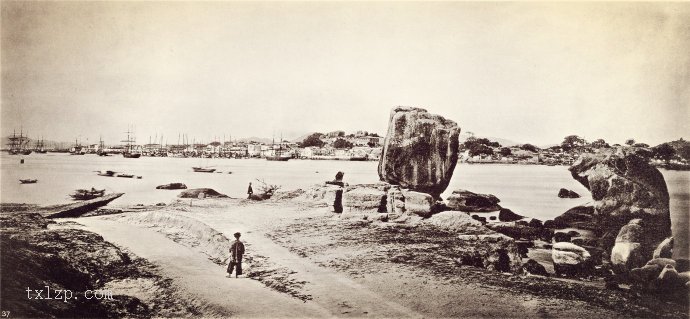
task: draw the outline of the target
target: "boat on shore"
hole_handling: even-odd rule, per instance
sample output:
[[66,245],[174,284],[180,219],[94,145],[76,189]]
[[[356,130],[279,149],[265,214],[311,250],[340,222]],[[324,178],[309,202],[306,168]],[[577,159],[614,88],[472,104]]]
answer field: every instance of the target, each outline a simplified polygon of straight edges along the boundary
[[37,179],[21,179],[19,180],[21,184],[30,184],[37,183]]
[[97,190],[95,188],[91,188],[91,190],[83,189],[78,189],[73,193],[69,195],[72,199],[77,200],[88,200],[103,196],[105,192],[105,189]]

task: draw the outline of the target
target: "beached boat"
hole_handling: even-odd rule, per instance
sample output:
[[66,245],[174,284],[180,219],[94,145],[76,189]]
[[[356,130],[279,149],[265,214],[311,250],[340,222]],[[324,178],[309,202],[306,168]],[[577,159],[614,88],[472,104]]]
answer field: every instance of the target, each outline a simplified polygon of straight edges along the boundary
[[78,189],[73,193],[68,196],[72,197],[75,200],[87,200],[103,196],[105,192],[105,189],[99,190],[93,188],[90,190],[82,189]]
[[21,184],[29,184],[36,183],[37,181],[37,179],[21,179],[19,180]]
[[211,173],[216,171],[216,169],[212,168],[194,167],[192,167],[193,171],[196,172],[200,172]]

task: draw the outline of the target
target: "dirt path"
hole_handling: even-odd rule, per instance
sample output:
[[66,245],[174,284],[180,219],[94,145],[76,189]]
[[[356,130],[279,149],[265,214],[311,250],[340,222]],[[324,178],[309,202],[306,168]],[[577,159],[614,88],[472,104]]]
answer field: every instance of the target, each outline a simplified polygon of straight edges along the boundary
[[151,230],[130,225],[94,218],[82,218],[77,221],[90,230],[100,234],[108,241],[126,248],[139,256],[159,265],[166,276],[170,277],[181,290],[204,302],[206,310],[213,314],[223,314],[230,313],[239,317],[329,317],[331,313],[314,303],[304,303],[299,300],[264,287],[259,282],[245,278],[225,278],[225,269],[209,261],[206,256],[174,242],[163,235]]
[[[230,312],[240,317],[394,317],[422,317],[422,315],[399,304],[383,298],[360,284],[333,270],[320,267],[274,243],[269,239],[259,235],[251,236],[251,246],[259,250],[254,253],[269,256],[271,262],[290,269],[300,281],[306,281],[303,293],[311,295],[314,299],[305,303],[297,299],[265,287],[257,281],[244,278],[225,278],[224,268],[209,261],[206,256],[174,242],[161,234],[149,229],[97,218],[83,218],[76,220],[90,230],[102,235],[106,240],[127,248],[139,256],[161,266],[165,274],[172,279],[185,291],[208,303],[210,310],[215,313]],[[213,222],[214,228],[231,238],[234,232],[257,233],[256,224],[239,224],[231,219],[222,218]]]

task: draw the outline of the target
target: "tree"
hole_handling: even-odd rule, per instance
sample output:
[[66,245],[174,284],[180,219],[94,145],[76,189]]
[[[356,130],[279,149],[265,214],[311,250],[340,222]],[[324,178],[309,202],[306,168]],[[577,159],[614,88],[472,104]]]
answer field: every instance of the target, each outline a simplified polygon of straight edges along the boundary
[[506,156],[508,156],[512,155],[512,152],[510,148],[504,147],[500,149],[500,154],[505,157]]
[[675,150],[670,144],[666,143],[665,143],[652,148],[653,156],[655,158],[661,159],[667,163],[669,162],[671,158],[676,154]]
[[585,145],[586,141],[582,138],[576,135],[571,135],[565,137],[563,142],[561,143],[561,147],[565,152],[577,149]]
[[320,139],[323,134],[319,133],[313,133],[303,140],[303,141],[300,146],[303,147],[310,147],[314,146],[317,147],[321,147],[326,144]]
[[523,150],[524,150],[532,152],[537,153],[539,152],[539,148],[531,144],[524,144],[519,147]]
[[625,143],[626,145],[631,146],[635,144],[635,140],[631,138],[632,139],[627,139]]
[[608,143],[604,142],[606,141],[602,139],[598,139],[594,141],[593,141],[591,145],[594,148],[608,148],[610,147]]
[[486,145],[477,143],[475,143],[468,147],[469,151],[469,155],[472,156],[481,155],[479,154],[493,155],[493,149],[490,147]]
[[340,138],[339,138],[334,142],[333,143],[333,147],[337,149],[353,148],[353,144],[344,139]]

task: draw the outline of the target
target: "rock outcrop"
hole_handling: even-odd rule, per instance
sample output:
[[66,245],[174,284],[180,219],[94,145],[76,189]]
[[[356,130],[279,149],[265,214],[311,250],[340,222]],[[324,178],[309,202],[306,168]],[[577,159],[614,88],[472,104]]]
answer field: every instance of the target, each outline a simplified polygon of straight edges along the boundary
[[513,239],[501,234],[488,234],[484,235],[458,235],[459,243],[457,249],[458,255],[460,256],[457,262],[462,265],[466,265],[506,272],[519,272],[522,266],[520,253],[518,247]]
[[558,197],[561,198],[580,198],[580,195],[575,192],[571,190],[568,190],[564,188],[562,188],[559,190]]
[[210,188],[198,188],[194,189],[189,189],[184,191],[177,196],[183,198],[227,198],[228,196],[220,193]]
[[592,217],[592,224],[601,239],[601,248],[605,251],[611,251],[621,228],[634,219],[639,219],[640,235],[638,239],[640,256],[646,260],[651,259],[653,251],[663,240],[671,235],[671,226],[669,208],[669,196],[665,181],[661,173],[649,164],[645,154],[636,148],[628,147],[620,147],[593,154],[583,154],[569,169],[573,177],[587,188],[592,194],[594,201],[594,213]]
[[458,190],[454,190],[451,195],[447,198],[448,202],[447,206],[451,209],[468,212],[488,212],[501,210],[501,206],[497,205],[500,201],[496,196],[489,194],[478,194],[466,190],[460,189]]
[[180,189],[187,189],[187,186],[183,183],[169,183],[171,184],[166,184],[157,186],[156,189],[177,190]]
[[378,168],[380,180],[415,191],[430,194],[436,198],[447,188],[456,165],[458,154],[458,138],[460,130],[456,123],[441,116],[428,113],[425,109],[408,107],[396,107],[391,112],[388,130],[386,135]]

